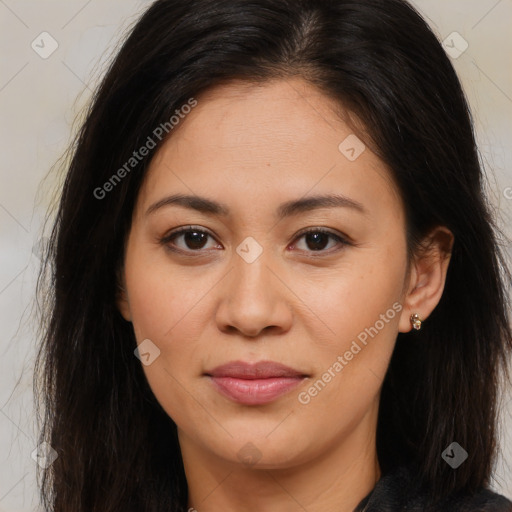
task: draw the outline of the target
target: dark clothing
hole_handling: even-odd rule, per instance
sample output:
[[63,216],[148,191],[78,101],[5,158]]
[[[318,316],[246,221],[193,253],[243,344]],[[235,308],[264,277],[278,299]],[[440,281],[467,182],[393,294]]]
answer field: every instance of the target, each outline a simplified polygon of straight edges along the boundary
[[[359,503],[354,512],[401,512],[425,512],[426,495],[414,489],[411,482],[413,473],[407,468],[402,467],[397,470],[382,477],[371,492]],[[489,490],[483,489],[472,496],[458,494],[449,496],[430,511],[434,512],[512,512],[512,502],[500,495]]]

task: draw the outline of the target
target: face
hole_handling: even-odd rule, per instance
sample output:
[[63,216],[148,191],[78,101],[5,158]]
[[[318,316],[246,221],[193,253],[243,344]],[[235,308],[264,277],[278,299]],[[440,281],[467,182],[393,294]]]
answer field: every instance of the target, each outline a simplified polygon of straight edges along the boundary
[[352,129],[335,113],[337,104],[298,78],[251,86],[234,83],[217,87],[203,96],[153,158],[138,199],[125,252],[124,283],[126,293],[118,304],[125,319],[132,323],[144,364],[143,369],[156,398],[178,427],[181,447],[220,460],[236,463],[251,461],[264,468],[291,467],[314,459],[346,443],[363,423],[375,425],[379,392],[405,312],[401,307],[407,267],[404,210],[386,165],[354,136]]

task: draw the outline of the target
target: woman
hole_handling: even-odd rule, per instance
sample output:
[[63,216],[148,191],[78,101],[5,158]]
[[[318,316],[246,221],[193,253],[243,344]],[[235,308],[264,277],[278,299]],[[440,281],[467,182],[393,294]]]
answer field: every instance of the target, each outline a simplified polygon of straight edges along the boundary
[[512,502],[488,489],[497,449],[498,383],[512,349],[504,282],[508,278],[482,187],[482,177],[467,104],[452,65],[424,20],[403,0],[189,0],[159,0],[151,5],[130,33],[99,88],[75,144],[49,248],[47,327],[38,361],[39,393],[45,406],[42,436],[59,455],[43,475],[42,493],[45,506],[52,511],[336,511],[512,511]]

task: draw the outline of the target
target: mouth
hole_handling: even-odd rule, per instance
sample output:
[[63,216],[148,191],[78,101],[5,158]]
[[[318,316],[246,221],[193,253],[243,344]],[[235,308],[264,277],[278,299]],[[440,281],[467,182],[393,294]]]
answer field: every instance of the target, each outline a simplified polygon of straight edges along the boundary
[[246,405],[259,405],[269,403],[286,394],[299,385],[308,375],[289,367],[273,361],[262,361],[255,363],[248,363],[241,361],[234,361],[215,368],[205,374],[209,379],[216,390],[224,396],[235,402]]

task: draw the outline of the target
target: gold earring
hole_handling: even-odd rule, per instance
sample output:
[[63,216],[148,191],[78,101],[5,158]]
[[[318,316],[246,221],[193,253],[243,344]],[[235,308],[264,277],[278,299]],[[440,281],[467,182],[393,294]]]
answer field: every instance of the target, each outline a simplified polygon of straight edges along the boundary
[[413,329],[417,330],[421,330],[422,320],[417,313],[410,315],[410,321],[412,325]]

